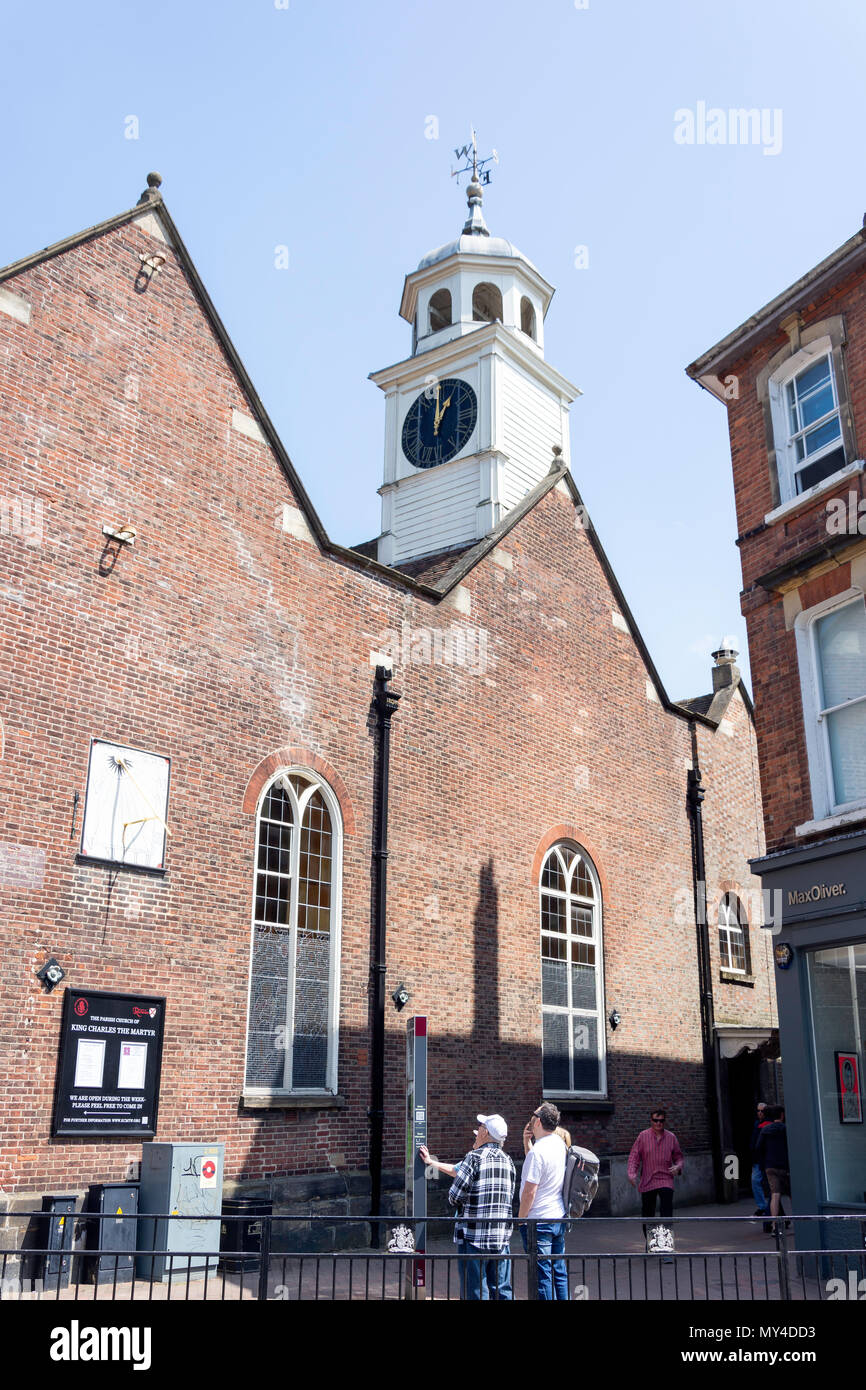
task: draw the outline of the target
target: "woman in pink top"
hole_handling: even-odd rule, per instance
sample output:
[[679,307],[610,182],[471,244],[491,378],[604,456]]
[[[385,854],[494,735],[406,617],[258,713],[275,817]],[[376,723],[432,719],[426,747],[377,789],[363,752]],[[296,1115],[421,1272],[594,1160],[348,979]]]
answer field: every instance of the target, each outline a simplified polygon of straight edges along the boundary
[[651,1127],[640,1132],[634,1144],[628,1160],[628,1179],[641,1193],[643,1217],[655,1217],[657,1201],[661,1219],[672,1216],[674,1177],[682,1173],[683,1155],[675,1135],[665,1129],[666,1111],[657,1106],[651,1113]]

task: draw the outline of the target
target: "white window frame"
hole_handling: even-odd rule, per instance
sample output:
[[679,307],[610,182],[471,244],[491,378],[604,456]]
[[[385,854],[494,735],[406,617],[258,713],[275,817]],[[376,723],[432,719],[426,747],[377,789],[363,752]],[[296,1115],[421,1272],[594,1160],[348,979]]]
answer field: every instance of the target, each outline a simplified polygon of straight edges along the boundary
[[[720,969],[727,974],[735,974],[747,977],[750,971],[750,944],[748,938],[748,922],[743,926],[744,909],[738,895],[734,893],[727,893],[722,896],[719,906],[719,920],[718,924]],[[744,965],[740,966],[733,963],[733,955],[731,949],[731,937],[737,934],[742,938]]]
[[[792,356],[770,377],[768,385],[780,495],[782,502],[795,499],[803,495],[797,492],[796,475],[836,449],[842,448],[846,458],[837,471],[813,486],[825,487],[832,484],[837,475],[849,466],[839,399],[839,392],[831,338],[827,335],[813,341]],[[796,440],[803,430],[791,435],[787,401],[787,387],[794,378],[823,357],[829,358],[830,378],[835,408],[820,420],[808,425],[809,430],[835,415],[839,418],[839,437],[797,466],[796,451]]]
[[[569,1090],[543,1088],[543,1095],[552,1099],[607,1099],[605,990],[604,985],[602,913],[603,909],[600,879],[594,864],[587,852],[575,841],[565,839],[556,842],[545,852],[539,874],[539,964],[542,969],[544,934],[561,935],[557,933],[549,933],[543,924],[542,906],[544,896],[563,897],[559,892],[543,888],[544,869],[550,856],[558,849],[566,848],[577,855],[566,877],[568,885],[572,882],[578,861],[585,865],[593,884],[594,898],[592,903],[567,887],[564,897],[567,906],[573,900],[592,910],[592,937],[586,937],[571,931],[571,912],[566,913],[567,930],[564,937],[569,943],[575,938],[595,947],[596,983],[596,1009],[592,1010],[563,1006],[545,1005],[542,998],[541,1013],[560,1013],[575,1018],[583,1017],[596,1019],[599,1054],[599,1091]],[[571,994],[570,949],[567,974],[569,998]],[[569,1056],[569,1067],[573,1067],[573,1048]],[[543,1026],[542,1022],[542,1069],[543,1065]]]
[[[282,768],[269,779],[262,790],[256,811],[246,1027],[243,1092],[250,1097],[336,1095],[338,1090],[338,1064],[342,890],[343,824],[338,799],[328,783],[309,768],[295,765]],[[331,882],[331,903],[328,1018],[328,1053],[325,1088],[262,1087],[246,1084],[250,1030],[250,1008],[252,999],[253,957],[256,926],[256,896],[258,869],[258,849],[262,810],[270,788],[280,781],[290,798],[295,818],[291,839],[290,864],[291,888],[289,922],[293,944],[296,951],[301,825],[307,802],[317,790],[321,793],[331,818],[332,845]],[[292,1076],[295,1002],[295,957],[290,964],[285,1038],[284,1078]],[[309,784],[299,798],[289,779],[294,775],[302,778]]]
[[[864,592],[858,588],[851,588],[797,615],[795,627],[805,732],[814,818],[818,821],[866,807],[866,798],[844,803],[836,802],[827,722],[824,716],[831,711],[823,708],[815,625],[817,620],[835,610],[856,602],[864,604]],[[865,696],[846,703],[860,702]]]

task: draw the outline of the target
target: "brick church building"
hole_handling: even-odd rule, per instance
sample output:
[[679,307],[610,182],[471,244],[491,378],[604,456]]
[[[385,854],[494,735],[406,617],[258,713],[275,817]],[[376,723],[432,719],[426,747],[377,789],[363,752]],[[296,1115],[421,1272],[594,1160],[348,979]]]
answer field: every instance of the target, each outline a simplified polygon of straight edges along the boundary
[[[664,1104],[687,1157],[680,1200],[710,1196],[723,1179],[723,1153],[738,1152],[747,1184],[747,1130],[757,1089],[775,1085],[776,1019],[769,938],[748,859],[764,851],[752,710],[729,642],[715,652],[710,692],[678,703],[667,696],[569,471],[568,407],[578,391],[544,359],[543,326],[553,287],[511,243],[487,232],[475,179],[462,235],[428,255],[406,279],[400,312],[412,327],[411,355],[372,376],[386,397],[382,535],[352,549],[329,539],[263,407],[151,177],[136,206],[0,271],[0,365],[3,413],[2,727],[0,1193],[8,1208],[134,1174],[147,1138],[225,1144],[224,1191],[270,1194],[277,1209],[368,1211],[379,1062],[375,1031],[384,997],[383,1127],[384,1201],[394,1209],[403,1179],[406,1018],[429,1018],[429,1146],[449,1159],[466,1151],[477,1110],[501,1111],[517,1158],[524,1119],[543,1094],[556,1100],[576,1139],[602,1156],[602,1208],[635,1210],[624,1161],[650,1106]],[[110,1065],[112,1042],[86,1036],[98,1001],[115,995],[158,1024]],[[67,1080],[58,1064],[61,1034],[78,1048]],[[161,1073],[145,1039],[162,1030]],[[154,1113],[138,1115],[148,1085]]]

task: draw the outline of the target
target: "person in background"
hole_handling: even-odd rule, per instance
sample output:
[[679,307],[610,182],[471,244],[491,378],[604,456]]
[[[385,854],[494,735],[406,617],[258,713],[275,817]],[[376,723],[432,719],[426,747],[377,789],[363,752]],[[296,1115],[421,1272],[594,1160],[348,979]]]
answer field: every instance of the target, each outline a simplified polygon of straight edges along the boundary
[[[522,1171],[518,1220],[534,1219],[538,1256],[548,1256],[565,1253],[565,1209],[562,1194],[567,1154],[567,1148],[557,1130],[560,1114],[556,1106],[547,1101],[536,1108],[523,1131],[525,1158]],[[542,1301],[567,1300],[569,1296],[567,1268],[564,1260],[538,1259],[536,1272],[538,1297]],[[524,1248],[528,1249],[527,1231],[524,1225],[521,1230]]]
[[761,1131],[769,1122],[766,1115],[767,1105],[762,1101],[758,1101],[756,1108],[756,1120],[753,1126],[750,1143],[750,1152],[752,1161],[751,1180],[753,1195],[757,1205],[754,1215],[768,1218],[770,1214],[770,1209],[764,1185],[765,1181],[764,1172],[757,1158],[756,1149],[758,1137]]
[[656,1106],[650,1113],[651,1127],[640,1132],[630,1152],[627,1171],[628,1179],[640,1191],[643,1217],[655,1217],[657,1203],[662,1220],[672,1215],[674,1180],[683,1171],[683,1154],[675,1135],[666,1130],[666,1110]]
[[[767,1123],[758,1136],[756,1151],[757,1158],[765,1173],[770,1190],[770,1216],[774,1219],[784,1215],[781,1199],[783,1193],[790,1194],[790,1184],[789,1163],[786,1128],[783,1109],[779,1106],[768,1106],[766,1111]],[[769,1230],[774,1230],[771,1223]]]
[[[572,1144],[572,1140],[570,1132],[562,1126],[557,1126],[555,1132],[563,1141],[567,1149],[571,1148]],[[525,1131],[524,1133],[524,1143],[525,1141]]]
[[419,1155],[425,1164],[454,1177],[447,1201],[459,1210],[459,1220],[455,1223],[454,1238],[460,1255],[476,1257],[461,1259],[459,1263],[461,1298],[468,1301],[513,1300],[509,1243],[513,1228],[513,1200],[516,1177],[513,1161],[503,1150],[502,1146],[507,1136],[507,1126],[502,1116],[478,1114],[474,1145],[456,1167],[433,1158],[426,1146],[419,1146]]

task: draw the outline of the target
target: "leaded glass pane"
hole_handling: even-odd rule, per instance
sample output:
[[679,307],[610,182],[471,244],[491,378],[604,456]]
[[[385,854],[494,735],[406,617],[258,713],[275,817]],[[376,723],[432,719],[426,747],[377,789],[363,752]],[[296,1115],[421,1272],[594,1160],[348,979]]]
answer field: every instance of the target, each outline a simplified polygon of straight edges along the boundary
[[330,937],[317,932],[299,931],[297,937],[295,1015],[292,1081],[293,1088],[321,1088],[326,1084],[327,1055],[330,948]]
[[575,1016],[573,1020],[573,1086],[576,1091],[597,1091],[600,1087],[600,1061],[598,1043],[598,1026],[596,1018]]
[[543,1089],[568,1091],[570,1087],[568,1047],[569,1019],[567,1014],[543,1013]]
[[563,961],[542,960],[542,1002],[546,1006],[568,1007],[568,993],[567,964]]
[[571,968],[572,978],[572,1004],[574,1008],[594,1009],[596,1005],[596,973],[594,967],[581,964],[573,964]]
[[248,1042],[246,1085],[270,1089],[283,1089],[284,1083],[285,1050],[276,1045],[278,1041],[272,1033],[255,1033],[250,1030]]

